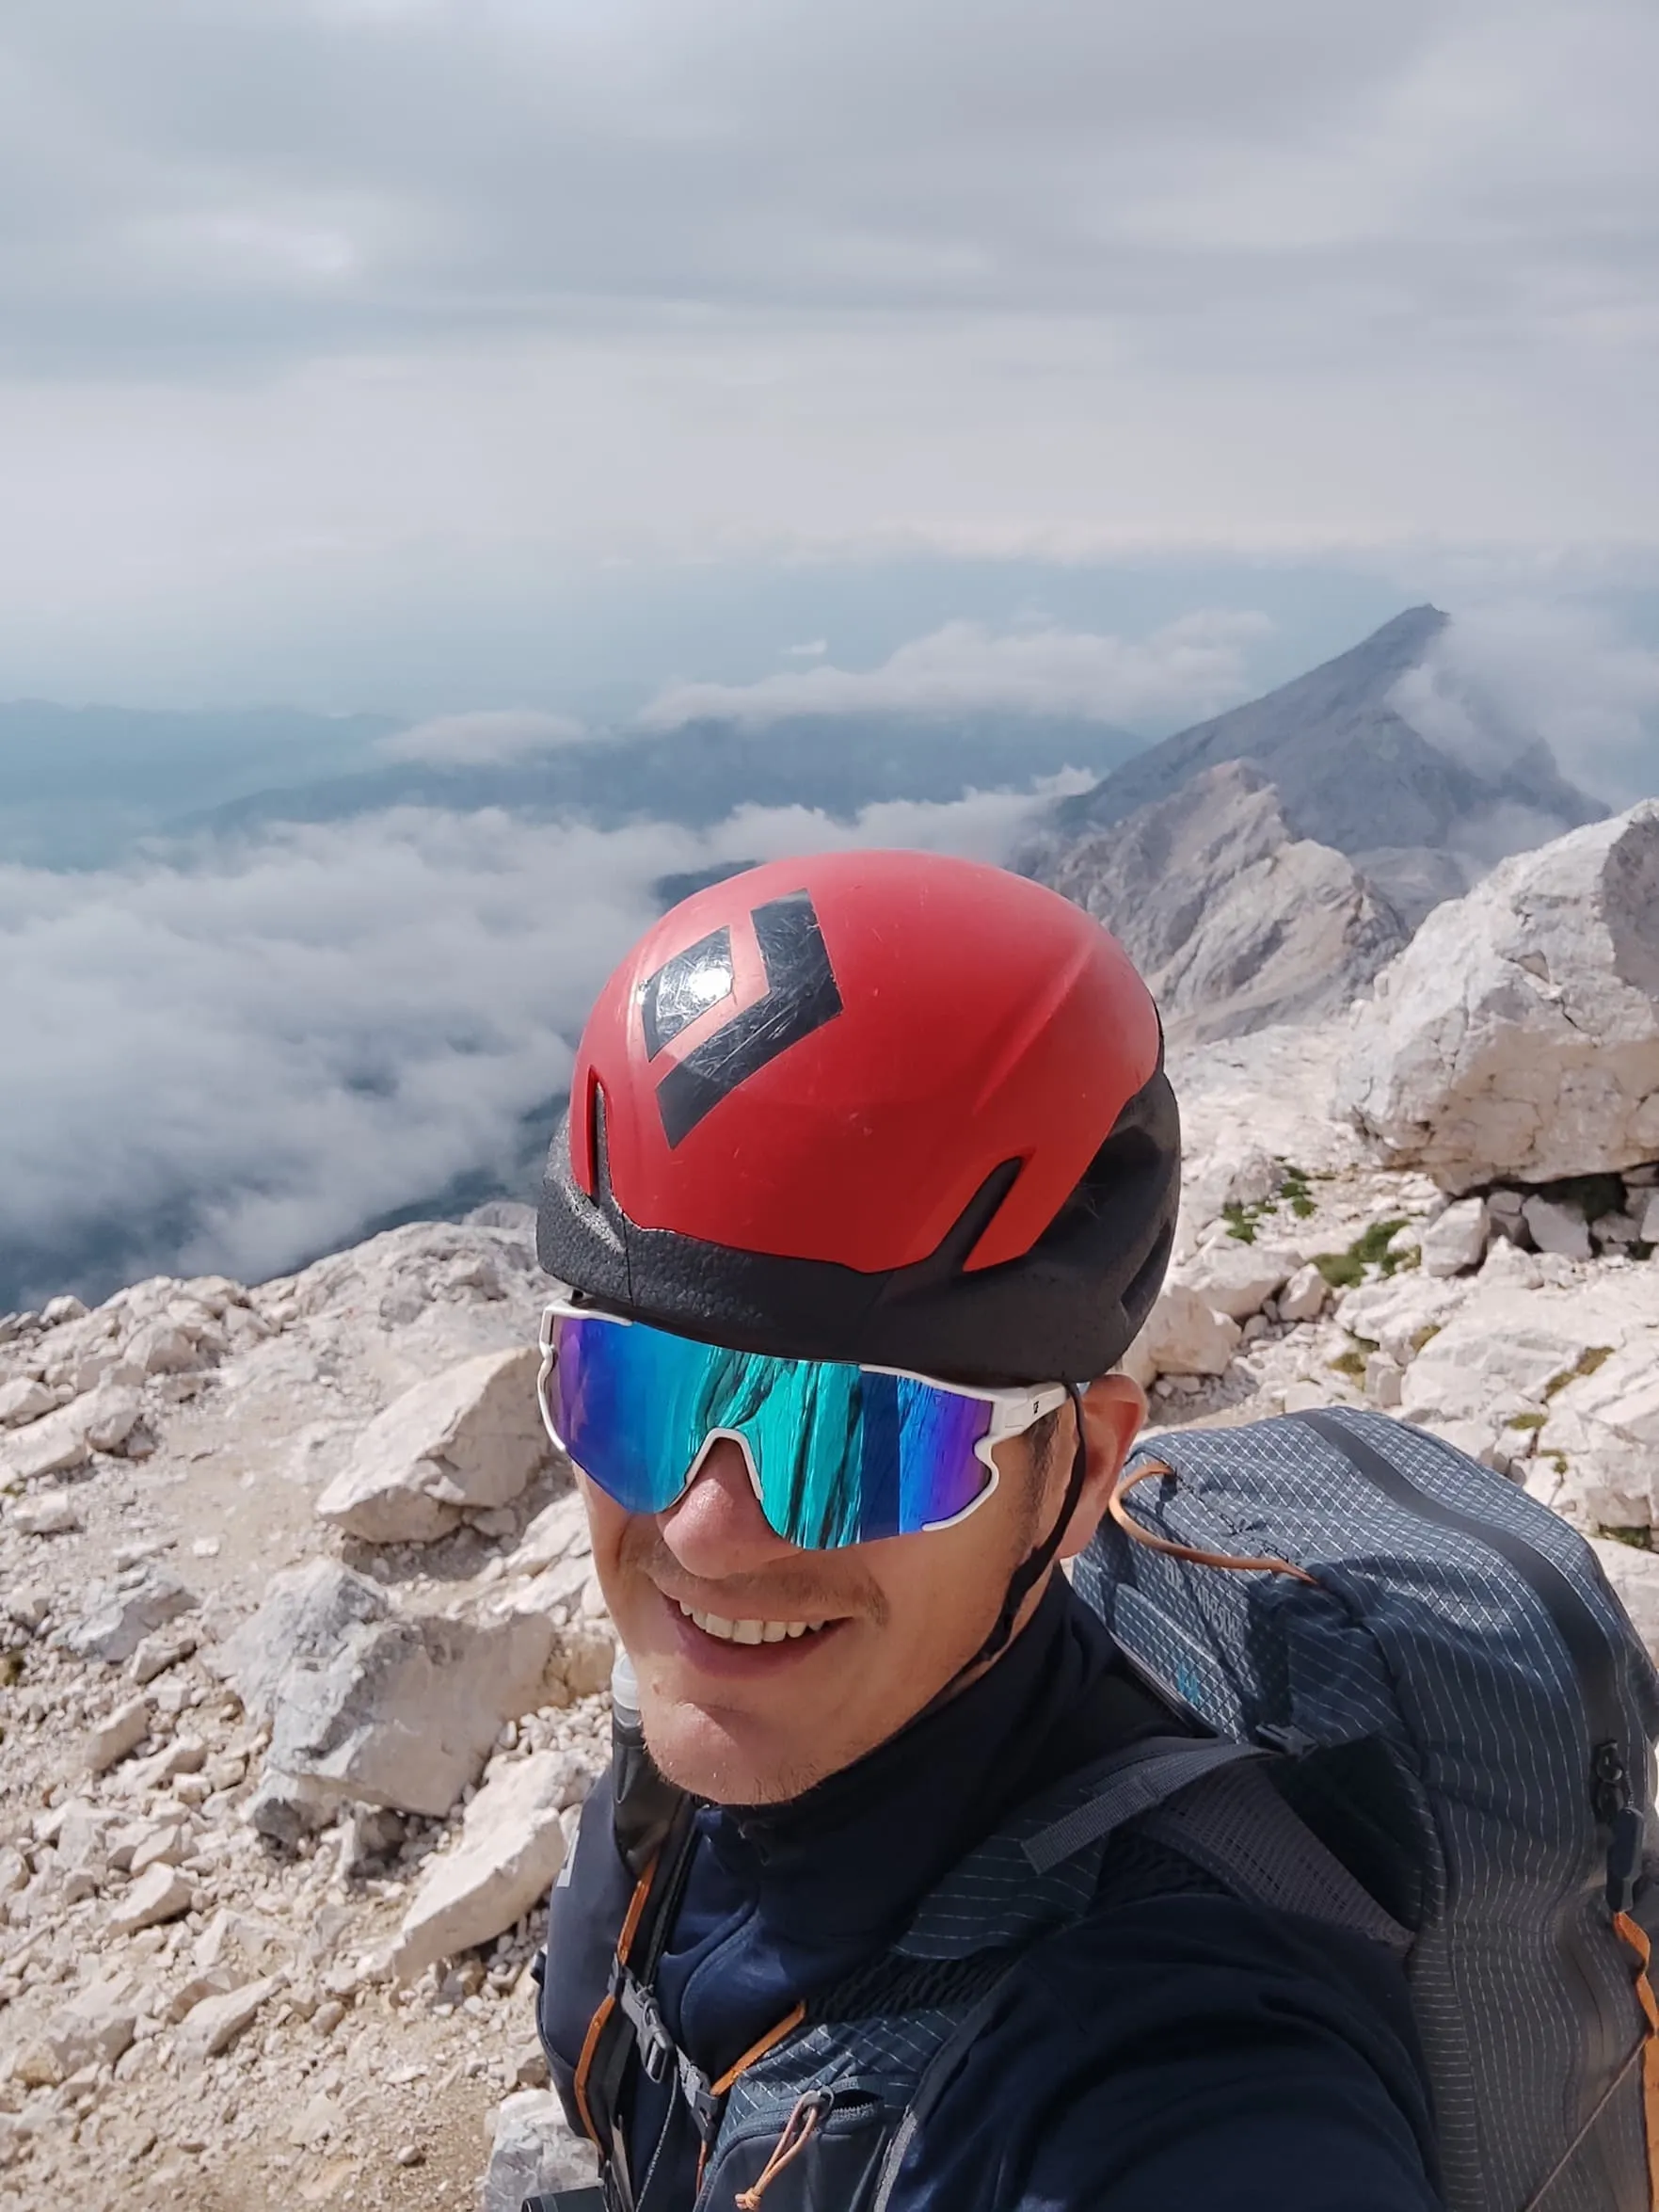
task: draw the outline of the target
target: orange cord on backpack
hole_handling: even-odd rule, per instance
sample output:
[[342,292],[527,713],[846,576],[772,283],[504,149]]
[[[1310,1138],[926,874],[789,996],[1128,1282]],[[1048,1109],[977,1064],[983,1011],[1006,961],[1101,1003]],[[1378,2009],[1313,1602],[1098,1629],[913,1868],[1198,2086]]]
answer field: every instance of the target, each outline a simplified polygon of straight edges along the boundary
[[1259,1570],[1282,1573],[1317,1588],[1316,1578],[1288,1562],[1271,1556],[1233,1556],[1216,1553],[1162,1537],[1141,1527],[1129,1516],[1125,1502],[1129,1490],[1153,1476],[1175,1480],[1175,1470],[1161,1461],[1154,1460],[1120,1472],[1107,1504],[1109,1517],[1133,1542],[1192,1564],[1231,1571]]
[[773,2182],[806,2146],[827,2108],[823,2092],[809,2092],[796,2101],[766,2165],[751,2188],[735,2195],[736,2212],[759,2212],[762,2198]]
[[1644,2107],[1651,2202],[1659,2207],[1659,2003],[1648,1976],[1652,1955],[1647,1931],[1626,1912],[1616,1913],[1612,1926],[1636,1960],[1635,1990],[1647,2029],[1642,2046]]

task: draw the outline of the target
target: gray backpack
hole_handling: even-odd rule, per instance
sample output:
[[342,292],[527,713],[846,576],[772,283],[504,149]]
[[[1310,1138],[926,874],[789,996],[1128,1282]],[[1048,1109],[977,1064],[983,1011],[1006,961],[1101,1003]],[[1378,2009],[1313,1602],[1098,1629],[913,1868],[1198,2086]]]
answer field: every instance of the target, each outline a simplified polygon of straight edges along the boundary
[[[1643,2212],[1659,2204],[1659,2024],[1646,1980],[1647,1921],[1659,1922],[1651,1829],[1659,1679],[1587,1543],[1523,1491],[1435,1438],[1380,1414],[1334,1410],[1157,1438],[1131,1460],[1101,1533],[1078,1562],[1075,1583],[1146,1680],[1224,1740],[1280,1753],[1279,1793],[1408,1934],[1407,1968],[1434,2092],[1445,2197],[1454,2212]],[[1211,1845],[1212,1870],[1233,1880],[1250,1849],[1238,1823]]]

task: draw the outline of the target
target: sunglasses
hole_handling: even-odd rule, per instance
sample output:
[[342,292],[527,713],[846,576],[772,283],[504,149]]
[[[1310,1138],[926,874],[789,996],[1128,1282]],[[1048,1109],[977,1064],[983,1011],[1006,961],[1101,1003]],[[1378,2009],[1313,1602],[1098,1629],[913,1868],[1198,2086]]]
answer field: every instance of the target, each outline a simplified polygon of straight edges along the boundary
[[782,1539],[804,1549],[832,1548],[952,1526],[982,1504],[997,1485],[994,1446],[1027,1430],[1068,1400],[1065,1387],[975,1390],[897,1370],[848,1363],[780,1358],[709,1345],[638,1322],[554,1301],[541,1317],[538,1400],[551,1439],[608,1497],[631,1513],[662,1514],[687,1493],[715,1443],[727,1438],[740,1448],[765,1520]]

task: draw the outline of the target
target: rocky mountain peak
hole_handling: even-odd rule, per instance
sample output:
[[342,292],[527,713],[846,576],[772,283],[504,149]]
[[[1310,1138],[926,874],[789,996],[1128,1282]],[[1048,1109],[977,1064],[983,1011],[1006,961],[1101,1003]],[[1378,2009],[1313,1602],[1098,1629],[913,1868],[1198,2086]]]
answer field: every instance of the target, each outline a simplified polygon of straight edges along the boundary
[[1383,849],[1468,850],[1488,863],[1501,857],[1488,835],[1494,815],[1507,807],[1541,819],[1538,839],[1601,818],[1606,809],[1562,778],[1546,746],[1534,743],[1499,766],[1479,768],[1455,759],[1416,729],[1393,702],[1397,684],[1430,653],[1450,617],[1428,604],[1406,610],[1352,649],[1257,699],[1174,734],[1110,772],[1099,784],[1057,807],[1054,830],[1061,840],[1108,828],[1147,805],[1168,798],[1191,777],[1224,761],[1250,759],[1270,777],[1293,832],[1356,858]]

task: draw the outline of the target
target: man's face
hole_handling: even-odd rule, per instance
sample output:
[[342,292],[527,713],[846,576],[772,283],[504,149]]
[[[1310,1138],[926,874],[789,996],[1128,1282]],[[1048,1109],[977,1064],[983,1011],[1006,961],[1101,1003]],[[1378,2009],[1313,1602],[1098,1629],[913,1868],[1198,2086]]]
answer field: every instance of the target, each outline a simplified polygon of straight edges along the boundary
[[[598,1579],[638,1675],[646,1733],[656,1762],[672,1782],[715,1802],[756,1803],[790,1800],[887,1739],[956,1679],[995,1626],[1012,1575],[1060,1514],[1073,1464],[1074,1413],[1066,1408],[1047,1461],[1039,1467],[1025,1436],[997,1446],[999,1480],[989,1499],[954,1527],[831,1550],[802,1550],[776,1535],[762,1515],[738,1446],[723,1439],[684,1498],[662,1515],[631,1515],[582,1478]],[[1123,1377],[1098,1381],[1085,1396],[1090,1477],[1061,1550],[1066,1557],[1089,1541],[1145,1409],[1141,1392]],[[738,1642],[697,1622],[761,1625],[774,1641]]]

